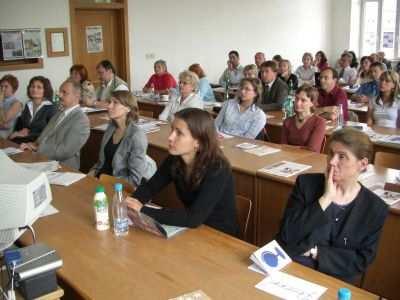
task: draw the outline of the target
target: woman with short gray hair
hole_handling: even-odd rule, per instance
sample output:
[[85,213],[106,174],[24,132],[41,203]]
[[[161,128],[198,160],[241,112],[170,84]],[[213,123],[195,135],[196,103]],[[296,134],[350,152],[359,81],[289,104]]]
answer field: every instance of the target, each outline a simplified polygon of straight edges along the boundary
[[163,111],[159,116],[159,120],[169,121],[171,122],[175,113],[183,109],[191,107],[203,109],[204,105],[198,93],[199,77],[193,72],[185,70],[179,74],[179,95],[171,95],[171,98]]

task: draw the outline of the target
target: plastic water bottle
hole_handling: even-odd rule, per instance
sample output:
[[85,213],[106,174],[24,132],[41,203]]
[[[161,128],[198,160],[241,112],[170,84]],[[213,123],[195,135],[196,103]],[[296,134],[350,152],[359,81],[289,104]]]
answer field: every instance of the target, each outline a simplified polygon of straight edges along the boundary
[[339,103],[338,110],[337,127],[339,128],[343,128],[344,124],[343,107],[343,106],[344,105],[340,104]]
[[102,186],[97,186],[96,188],[96,192],[94,198],[94,209],[96,225],[96,229],[100,231],[107,230],[108,230],[110,226],[109,223],[109,219],[108,202],[107,197],[104,191],[104,187]]
[[127,205],[124,198],[123,193],[122,194],[123,187],[121,183],[116,183],[114,187],[115,191],[113,199],[113,218],[114,232],[116,236],[124,236],[128,234],[129,226],[127,211]]
[[288,95],[284,102],[282,106],[282,118],[283,120],[290,117],[294,114],[294,107],[293,100],[293,96],[289,95]]
[[341,300],[350,300],[351,298],[351,291],[347,288],[340,288],[338,291],[338,298],[336,299]]
[[230,79],[229,72],[227,72],[225,80],[226,85],[225,87],[225,91],[224,100],[229,100],[230,96],[229,94],[230,84]]

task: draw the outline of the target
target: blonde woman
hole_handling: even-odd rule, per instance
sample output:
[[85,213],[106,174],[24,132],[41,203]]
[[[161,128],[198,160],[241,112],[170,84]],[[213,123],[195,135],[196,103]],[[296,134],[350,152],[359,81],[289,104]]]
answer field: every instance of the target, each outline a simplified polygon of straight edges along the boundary
[[380,77],[379,84],[379,95],[376,97],[370,100],[369,104],[368,113],[368,125],[377,125],[383,127],[400,128],[400,116],[399,112],[400,108],[400,96],[399,94],[400,90],[399,75],[393,70],[384,72]]
[[175,113],[183,109],[191,107],[203,109],[204,105],[198,93],[199,80],[197,75],[193,72],[185,70],[179,74],[179,95],[173,95],[161,114],[160,114],[158,119],[171,122],[173,119]]

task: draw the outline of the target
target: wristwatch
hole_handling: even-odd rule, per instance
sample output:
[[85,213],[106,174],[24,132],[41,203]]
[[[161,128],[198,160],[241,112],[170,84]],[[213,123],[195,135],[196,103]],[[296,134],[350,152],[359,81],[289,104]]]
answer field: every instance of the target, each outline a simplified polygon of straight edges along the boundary
[[312,258],[312,259],[316,260],[318,252],[318,250],[317,246],[314,246],[314,247],[310,249],[310,255]]

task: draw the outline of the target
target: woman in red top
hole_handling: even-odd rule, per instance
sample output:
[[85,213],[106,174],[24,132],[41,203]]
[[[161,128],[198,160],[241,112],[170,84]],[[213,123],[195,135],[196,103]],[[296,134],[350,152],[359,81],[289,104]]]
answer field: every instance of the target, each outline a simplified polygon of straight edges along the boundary
[[325,120],[312,112],[313,105],[312,96],[315,89],[308,85],[302,85],[296,92],[294,105],[295,115],[285,120],[283,126],[282,130],[281,143],[284,144],[299,146],[315,152],[320,152],[321,150],[325,135]]
[[153,92],[157,94],[168,94],[170,88],[176,88],[177,84],[174,78],[167,70],[167,66],[165,60],[157,60],[154,64],[154,70],[155,74],[152,75],[144,87],[143,90],[144,93]]

